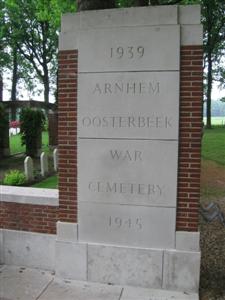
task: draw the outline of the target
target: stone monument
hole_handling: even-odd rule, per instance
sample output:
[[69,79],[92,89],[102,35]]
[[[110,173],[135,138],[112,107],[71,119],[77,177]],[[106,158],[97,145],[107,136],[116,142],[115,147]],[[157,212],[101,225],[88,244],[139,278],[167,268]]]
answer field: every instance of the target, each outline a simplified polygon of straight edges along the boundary
[[120,284],[194,292],[198,292],[200,263],[199,236],[197,229],[199,190],[201,122],[202,78],[202,27],[200,23],[200,6],[162,6],[82,12],[63,16],[60,38],[59,71],[59,185],[60,203],[59,214],[60,220],[57,225],[56,262],[56,273],[66,278],[116,284]]

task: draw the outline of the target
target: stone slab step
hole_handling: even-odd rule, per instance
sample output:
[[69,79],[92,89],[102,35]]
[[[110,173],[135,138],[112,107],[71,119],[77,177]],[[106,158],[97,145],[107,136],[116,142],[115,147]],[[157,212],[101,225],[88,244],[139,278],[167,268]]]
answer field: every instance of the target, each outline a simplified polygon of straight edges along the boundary
[[11,266],[5,266],[0,269],[0,300],[70,300],[149,300],[199,300],[198,295],[179,292],[133,287],[101,284],[97,283],[68,280],[63,280],[55,277],[51,272],[23,267]]

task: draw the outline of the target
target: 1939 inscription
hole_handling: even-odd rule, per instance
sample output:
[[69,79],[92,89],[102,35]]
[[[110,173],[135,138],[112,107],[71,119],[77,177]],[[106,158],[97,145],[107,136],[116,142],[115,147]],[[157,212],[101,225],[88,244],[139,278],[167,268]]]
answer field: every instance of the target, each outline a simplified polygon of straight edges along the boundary
[[125,57],[129,59],[138,58],[142,58],[144,55],[144,47],[142,46],[135,47],[131,46],[126,47],[118,46],[120,47],[111,48],[110,51],[110,57],[113,58],[121,59],[121,58]]

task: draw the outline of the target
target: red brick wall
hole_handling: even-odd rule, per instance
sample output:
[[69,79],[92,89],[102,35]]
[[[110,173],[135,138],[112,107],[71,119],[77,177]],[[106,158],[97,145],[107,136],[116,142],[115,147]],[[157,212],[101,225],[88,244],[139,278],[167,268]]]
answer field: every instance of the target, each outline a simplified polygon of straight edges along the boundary
[[19,230],[36,232],[54,234],[56,233],[56,222],[58,218],[58,208],[53,206],[38,205],[1,202],[0,205],[0,228],[15,230]]
[[59,77],[58,85],[59,89],[58,94],[59,99],[58,108],[58,132],[59,154],[59,197],[60,201],[59,206],[59,220],[66,222],[77,222],[77,70],[78,52],[74,50],[72,51],[61,51],[59,54]]
[[202,119],[202,106],[203,88],[202,84],[203,80],[203,70],[202,65],[203,51],[202,46],[182,46],[181,49],[180,99],[180,126],[179,149],[178,191],[177,212],[177,230],[192,231],[198,231],[198,215],[200,192],[200,174],[201,152]]

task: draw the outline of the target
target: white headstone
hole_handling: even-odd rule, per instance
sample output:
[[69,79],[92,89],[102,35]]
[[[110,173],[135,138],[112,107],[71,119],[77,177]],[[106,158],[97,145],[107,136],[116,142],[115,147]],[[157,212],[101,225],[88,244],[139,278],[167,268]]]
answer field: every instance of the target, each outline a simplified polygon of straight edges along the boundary
[[56,147],[53,152],[53,157],[54,169],[57,173],[58,167],[58,150]]
[[34,170],[33,165],[33,161],[31,157],[29,156],[27,156],[24,161],[24,165],[25,175],[28,181],[32,181],[34,178],[34,173],[33,175]]
[[46,176],[47,175],[49,171],[48,160],[48,155],[44,152],[42,152],[40,157],[41,169],[41,174],[42,176]]

